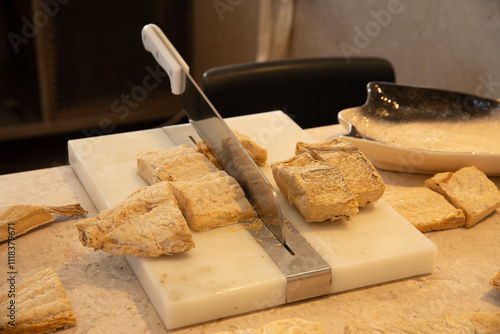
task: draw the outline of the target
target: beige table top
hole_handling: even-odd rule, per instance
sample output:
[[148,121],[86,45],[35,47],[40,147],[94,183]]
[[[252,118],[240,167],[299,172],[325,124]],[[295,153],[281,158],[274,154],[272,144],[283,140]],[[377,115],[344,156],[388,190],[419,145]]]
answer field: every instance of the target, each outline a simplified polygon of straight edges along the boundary
[[[342,333],[346,320],[383,321],[397,321],[409,319],[428,319],[446,316],[456,316],[471,312],[500,313],[500,292],[489,285],[490,279],[500,267],[500,209],[471,229],[464,228],[428,233],[424,234],[438,246],[436,269],[430,274],[331,295],[170,331],[172,333],[216,333],[220,331],[257,328],[266,323],[281,319],[299,317],[321,323],[328,333]],[[124,257],[88,250],[79,243],[73,219],[59,219],[16,239],[16,260],[18,282],[48,266],[53,267],[61,279],[77,316],[78,326],[57,332],[66,334],[83,333],[166,333],[165,328]],[[61,205],[79,202],[89,212],[88,216],[96,215],[97,211],[70,166],[59,167],[0,176],[0,207],[18,204]],[[422,185],[428,175],[415,175],[380,171],[385,183],[413,186]],[[317,140],[327,140],[343,131],[338,125],[305,130]],[[6,291],[7,259],[7,245],[3,242],[0,246],[0,291]],[[500,188],[500,177],[491,178]]]

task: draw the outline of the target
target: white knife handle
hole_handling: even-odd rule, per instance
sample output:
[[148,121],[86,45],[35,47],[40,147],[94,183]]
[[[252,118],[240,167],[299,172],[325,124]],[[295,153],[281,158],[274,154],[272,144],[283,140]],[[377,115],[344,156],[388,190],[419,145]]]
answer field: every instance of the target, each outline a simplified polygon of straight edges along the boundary
[[149,24],[144,26],[141,34],[144,47],[147,51],[152,53],[159,65],[165,70],[168,75],[170,80],[172,93],[178,95],[183,94],[185,87],[185,79],[186,81],[184,70],[187,74],[189,71],[189,67],[179,53],[157,25]]

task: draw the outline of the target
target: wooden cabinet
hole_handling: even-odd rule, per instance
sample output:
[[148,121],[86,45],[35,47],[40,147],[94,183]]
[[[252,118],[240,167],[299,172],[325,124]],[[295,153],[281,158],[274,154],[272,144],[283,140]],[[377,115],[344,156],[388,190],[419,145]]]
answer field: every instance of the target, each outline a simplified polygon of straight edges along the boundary
[[0,15],[4,24],[1,28],[8,37],[8,43],[0,47],[1,72],[0,86],[2,102],[0,112],[0,141],[74,131],[97,134],[121,125],[152,121],[165,122],[181,111],[182,104],[179,98],[171,94],[168,78],[149,53],[144,50],[140,36],[141,29],[145,24],[154,23],[160,26],[188,63],[192,61],[192,6],[190,1],[165,0],[105,0],[31,0],[19,1],[11,0],[0,4]]

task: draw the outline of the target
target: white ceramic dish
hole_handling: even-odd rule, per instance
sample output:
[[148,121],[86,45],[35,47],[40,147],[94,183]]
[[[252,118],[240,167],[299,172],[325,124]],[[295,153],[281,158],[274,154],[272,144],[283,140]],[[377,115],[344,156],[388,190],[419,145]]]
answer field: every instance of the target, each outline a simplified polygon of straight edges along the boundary
[[[482,115],[500,115],[499,102],[464,94],[420,87],[404,86],[394,84],[373,82],[367,85],[368,97],[366,104],[362,106],[341,111],[338,115],[339,122],[350,133],[341,137],[355,144],[372,162],[378,168],[394,171],[415,173],[432,174],[445,171],[455,171],[463,167],[474,165],[489,176],[500,176],[500,154],[484,152],[458,152],[421,149],[402,146],[385,143],[364,137],[356,131],[355,124],[351,124],[344,116],[355,109],[377,119],[388,118],[396,122],[405,122],[414,120],[429,119],[446,122],[452,117],[457,118],[482,117]],[[395,103],[399,106],[394,108]],[[386,102],[391,102],[391,106]]]

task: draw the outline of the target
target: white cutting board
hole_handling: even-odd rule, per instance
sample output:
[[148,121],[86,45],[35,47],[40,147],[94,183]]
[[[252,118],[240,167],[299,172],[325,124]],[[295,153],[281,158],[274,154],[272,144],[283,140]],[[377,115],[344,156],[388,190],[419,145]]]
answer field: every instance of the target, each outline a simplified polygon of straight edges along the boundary
[[[280,193],[274,182],[269,164],[293,156],[296,141],[315,142],[300,127],[281,111],[276,111],[225,119],[230,127],[252,137],[268,150],[268,165],[261,169],[278,191],[280,204],[284,215],[327,262],[332,268],[332,293],[343,291],[432,272],[434,268],[437,247],[381,199],[369,208],[364,208],[349,222],[340,221],[317,223],[306,223],[298,212]],[[238,224],[192,235],[197,247],[183,254],[155,258],[126,257],[166,327],[171,329],[279,305],[286,304],[286,278],[247,230]],[[136,173],[136,153],[156,150],[182,143],[189,144],[188,134],[194,132],[189,124],[170,127],[76,140],[68,142],[70,163],[98,209],[103,210],[125,199],[129,193],[148,184]]]

